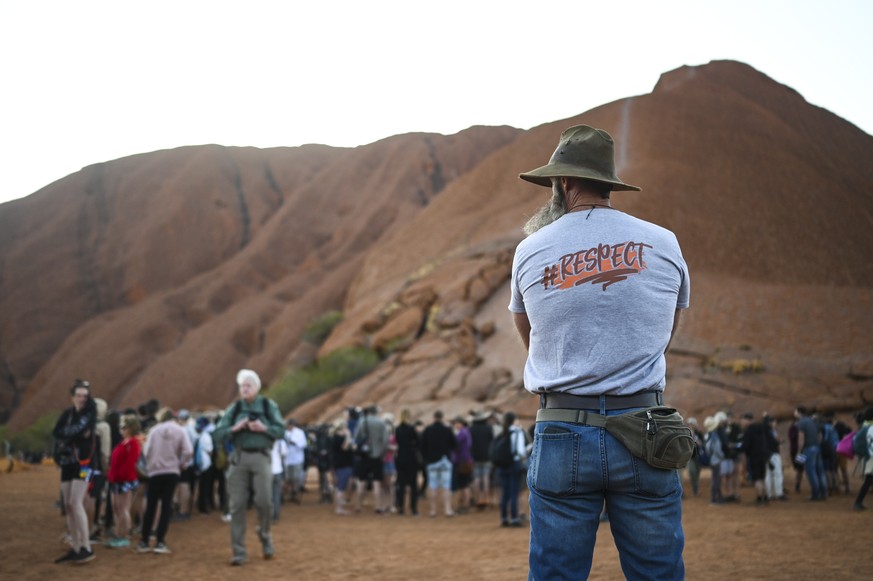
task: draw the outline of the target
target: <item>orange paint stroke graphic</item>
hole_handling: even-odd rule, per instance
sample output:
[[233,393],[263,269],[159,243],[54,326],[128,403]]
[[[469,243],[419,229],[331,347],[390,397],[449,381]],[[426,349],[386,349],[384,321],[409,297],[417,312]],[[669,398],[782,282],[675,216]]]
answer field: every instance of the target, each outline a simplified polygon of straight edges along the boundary
[[544,269],[542,283],[546,291],[550,288],[564,290],[588,283],[595,285],[600,283],[604,292],[611,285],[624,280],[646,269],[644,258],[645,249],[651,249],[653,246],[640,242],[624,242],[616,244],[603,244],[562,256],[558,262]]

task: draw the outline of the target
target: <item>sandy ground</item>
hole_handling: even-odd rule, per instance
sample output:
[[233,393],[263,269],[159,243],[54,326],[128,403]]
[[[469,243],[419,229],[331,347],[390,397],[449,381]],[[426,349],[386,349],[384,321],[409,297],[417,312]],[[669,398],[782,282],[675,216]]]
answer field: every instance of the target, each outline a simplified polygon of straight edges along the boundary
[[[58,470],[52,466],[39,466],[0,475],[0,580],[62,578],[117,579],[129,576],[139,579],[226,579],[254,576],[259,579],[453,579],[505,580],[526,578],[528,530],[499,528],[495,509],[449,518],[382,516],[366,511],[357,516],[338,517],[326,505],[319,505],[314,492],[305,493],[302,505],[283,505],[282,517],[273,530],[277,556],[273,561],[261,561],[254,531],[254,513],[250,513],[248,547],[253,559],[242,569],[230,567],[229,527],[215,514],[171,524],[167,539],[173,555],[140,554],[95,545],[97,559],[85,565],[56,565],[51,562],[68,548],[60,542],[65,523],[54,505],[58,488]],[[792,494],[789,501],[758,508],[750,501],[754,495],[749,487],[742,490],[743,504],[711,506],[704,496],[685,498],[684,520],[686,539],[685,559],[688,579],[718,580],[723,579],[868,579],[873,565],[873,510],[861,513],[851,511],[853,497],[836,496],[823,503],[806,502],[806,487],[798,494]],[[600,527],[591,579],[623,579],[608,525]],[[859,479],[851,483],[856,491]]]

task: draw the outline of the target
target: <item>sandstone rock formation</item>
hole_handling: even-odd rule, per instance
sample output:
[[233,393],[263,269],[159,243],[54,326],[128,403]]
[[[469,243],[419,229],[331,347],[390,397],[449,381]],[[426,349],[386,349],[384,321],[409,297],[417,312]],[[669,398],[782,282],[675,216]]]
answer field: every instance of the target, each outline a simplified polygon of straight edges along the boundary
[[89,167],[22,200],[0,206],[0,398],[4,410],[16,409],[11,426],[25,426],[45,411],[67,406],[66,390],[73,376],[88,377],[113,406],[133,405],[154,396],[171,406],[225,406],[234,395],[233,371],[243,365],[257,368],[269,382],[294,355],[303,326],[317,314],[338,307],[346,316],[321,348],[322,355],[346,345],[368,345],[385,359],[369,376],[304,404],[293,413],[304,421],[331,420],[346,406],[375,401],[394,413],[405,407],[420,415],[440,406],[449,415],[477,408],[513,409],[530,419],[538,402],[522,390],[520,374],[525,355],[507,313],[509,268],[522,223],[547,197],[547,191],[517,179],[517,174],[546,162],[564,127],[583,122],[606,129],[616,138],[618,174],[644,191],[613,193],[615,207],[674,230],[682,246],[692,275],[692,303],[669,357],[668,400],[688,414],[710,413],[721,406],[787,415],[797,403],[846,411],[873,400],[873,263],[866,254],[873,243],[872,137],[744,64],[727,61],[665,72],[651,94],[616,101],[574,117],[522,132],[509,128],[473,128],[454,136],[403,135],[351,150],[315,146],[269,150],[199,147],[147,154]]
[[68,405],[67,389],[73,377],[87,377],[113,407],[134,406],[153,397],[171,406],[223,405],[235,394],[234,371],[245,364],[259,370],[267,382],[283,367],[300,339],[301,331],[313,317],[340,305],[370,246],[429,205],[451,181],[476,166],[483,157],[517,137],[518,129],[476,127],[452,136],[408,134],[352,149],[309,146],[266,150],[204,146],[145,154],[89,167],[21,200],[0,206],[0,402],[5,413],[16,407],[12,428],[27,424],[43,413]]

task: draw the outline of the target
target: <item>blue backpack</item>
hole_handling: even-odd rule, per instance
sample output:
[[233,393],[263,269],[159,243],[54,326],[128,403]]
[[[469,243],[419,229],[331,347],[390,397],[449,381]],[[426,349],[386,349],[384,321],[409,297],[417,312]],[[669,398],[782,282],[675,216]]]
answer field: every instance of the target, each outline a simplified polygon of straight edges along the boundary
[[868,445],[867,434],[871,424],[866,424],[859,428],[852,438],[852,449],[855,456],[861,459],[866,460],[870,458],[870,453]]
[[835,458],[836,454],[836,450],[839,443],[839,438],[833,425],[829,423],[824,423],[822,426],[822,454],[823,458],[830,459]]

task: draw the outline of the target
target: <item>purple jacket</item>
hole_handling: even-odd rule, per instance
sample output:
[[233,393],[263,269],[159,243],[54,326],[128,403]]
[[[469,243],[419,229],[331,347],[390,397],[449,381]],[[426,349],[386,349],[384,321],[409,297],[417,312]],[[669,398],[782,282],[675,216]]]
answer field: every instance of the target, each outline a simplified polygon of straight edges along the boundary
[[456,435],[457,446],[453,454],[452,460],[454,464],[468,463],[473,461],[472,454],[472,437],[469,428],[465,426],[463,426]]

